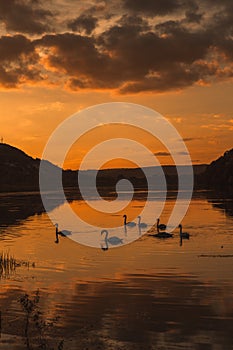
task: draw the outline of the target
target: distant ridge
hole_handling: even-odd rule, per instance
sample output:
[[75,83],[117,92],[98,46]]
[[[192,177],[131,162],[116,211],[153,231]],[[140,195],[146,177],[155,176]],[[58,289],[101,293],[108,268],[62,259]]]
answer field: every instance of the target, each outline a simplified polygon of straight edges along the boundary
[[[1,173],[0,180],[0,192],[13,191],[39,191],[39,168],[41,160],[37,158],[33,158],[21,150],[5,143],[0,143],[0,169]],[[227,189],[233,190],[233,149],[232,149],[216,160],[209,165],[204,164],[193,166],[194,171],[195,187],[200,189],[209,188],[214,188],[222,190]],[[129,179],[135,188],[147,188],[147,183],[142,169],[136,168],[131,168],[127,169],[123,168],[117,169],[106,169],[98,171],[97,184],[98,188],[110,188],[114,191],[117,182],[121,179]],[[168,189],[177,189],[177,171],[175,166],[169,165],[162,167],[166,178]],[[77,187],[77,177],[78,171],[68,170],[63,170],[63,183],[64,187]],[[154,176],[159,173],[156,167],[147,167],[147,172]],[[51,163],[46,161],[46,169],[52,167],[58,170],[60,169]],[[91,170],[86,170],[84,175],[92,177],[95,172]]]
[[209,165],[208,166],[206,172],[206,178],[208,187],[216,189],[218,191],[226,191],[230,194],[233,195],[233,149],[230,150],[225,152],[224,155],[220,157]]

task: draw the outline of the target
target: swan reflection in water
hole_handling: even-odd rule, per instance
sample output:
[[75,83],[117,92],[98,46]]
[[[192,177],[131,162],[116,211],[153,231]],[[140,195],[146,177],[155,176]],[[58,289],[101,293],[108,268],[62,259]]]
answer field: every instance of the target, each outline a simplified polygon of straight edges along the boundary
[[157,238],[163,238],[161,239],[169,238],[173,237],[173,234],[166,232],[161,232],[154,234],[153,234],[149,236],[153,236]]
[[138,235],[141,236],[142,235],[142,231],[140,226],[138,226]]
[[109,244],[115,246],[122,244],[123,244],[123,239],[120,238],[116,236],[108,237],[109,234],[107,230],[102,230],[101,232],[101,236],[104,235],[105,235],[104,239],[105,243],[105,245],[104,247],[101,243],[101,249],[104,250],[108,250]]
[[108,243],[107,245],[103,245],[102,242],[100,246],[103,251],[107,251],[109,248],[108,247]]

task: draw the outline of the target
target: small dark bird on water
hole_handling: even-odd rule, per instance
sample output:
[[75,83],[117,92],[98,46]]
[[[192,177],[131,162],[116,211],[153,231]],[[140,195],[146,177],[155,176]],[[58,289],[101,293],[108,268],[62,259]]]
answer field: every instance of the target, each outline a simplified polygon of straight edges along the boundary
[[157,222],[157,231],[159,234],[160,230],[162,231],[166,230],[167,226],[164,224],[160,224],[160,220],[158,217]]
[[180,237],[184,239],[189,239],[190,235],[188,232],[183,232],[182,229],[182,225],[181,224],[179,225],[180,231]]

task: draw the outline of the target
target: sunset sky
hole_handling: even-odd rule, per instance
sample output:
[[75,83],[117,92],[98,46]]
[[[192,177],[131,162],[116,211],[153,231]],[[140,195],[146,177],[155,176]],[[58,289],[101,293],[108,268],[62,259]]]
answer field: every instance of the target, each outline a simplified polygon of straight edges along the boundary
[[[40,157],[47,140],[54,129],[69,116],[86,107],[101,103],[120,101],[141,104],[156,110],[167,118],[177,129],[183,138],[190,152],[193,163],[197,164],[209,162],[221,155],[224,151],[233,147],[233,83],[233,0],[114,0],[110,1],[38,0],[0,0],[0,134],[5,142],[20,148],[33,157]],[[87,138],[78,151],[72,153],[67,163],[68,167],[77,168],[90,143]],[[169,164],[170,160],[163,147],[156,144],[153,150],[163,164]]]

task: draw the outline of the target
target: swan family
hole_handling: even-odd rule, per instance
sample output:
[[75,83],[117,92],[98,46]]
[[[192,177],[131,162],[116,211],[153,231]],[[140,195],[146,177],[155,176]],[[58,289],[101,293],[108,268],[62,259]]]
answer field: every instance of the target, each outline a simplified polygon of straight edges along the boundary
[[[116,236],[109,237],[109,232],[105,229],[101,231],[101,236],[105,235],[104,236],[104,238],[105,246],[101,245],[101,249],[104,250],[108,250],[109,245],[117,246],[118,245],[123,244],[123,239],[120,238]],[[160,224],[160,220],[158,217],[157,222],[157,232],[149,235],[154,237],[161,238],[168,238],[173,237],[173,234],[165,231],[167,227],[165,224]],[[143,222],[141,222],[141,216],[138,216],[138,223],[132,222],[128,222],[127,219],[127,214],[123,215],[124,221],[124,227],[134,227],[137,225],[139,229],[143,228],[147,228],[147,224]],[[71,235],[71,231],[65,230],[59,230],[59,227],[57,223],[55,224],[56,230],[56,238],[55,243],[59,243],[59,236],[64,237]],[[179,234],[181,242],[181,246],[182,244],[182,239],[189,239],[190,235],[188,232],[183,232],[183,229],[182,224],[179,224]]]
[[[160,220],[158,217],[157,222],[157,234],[152,235],[159,238],[166,238],[173,237],[173,234],[171,233],[165,232],[166,228],[166,225],[164,224],[160,224]],[[188,232],[183,232],[181,223],[179,226],[178,226],[180,230],[179,233],[181,244],[182,246],[182,239],[189,239],[190,235]]]
[[[160,223],[160,219],[158,217],[156,226],[157,230],[157,233],[149,235],[159,238],[168,238],[173,237],[173,234],[165,231],[167,227],[167,225],[162,223]],[[136,227],[134,226],[138,225],[139,229],[143,228],[147,228],[148,225],[146,223],[142,222],[141,221],[141,216],[138,216],[138,224],[134,223],[136,222],[128,222],[127,219],[127,215],[123,215],[124,221],[124,227],[128,226],[129,227]],[[183,232],[182,229],[182,225],[180,224],[179,226],[180,232],[179,234],[181,239],[189,239],[190,235],[188,232]]]
[[[101,244],[101,248],[104,252],[105,251],[109,249],[109,245],[117,246],[118,245],[123,244],[123,239],[120,238],[116,236],[109,237],[109,232],[105,229],[101,231],[101,236],[105,234],[104,239],[105,245]],[[151,236],[159,238],[168,238],[173,237],[173,233],[165,232],[167,226],[164,224],[160,224],[160,220],[158,217],[157,222],[157,233],[151,234],[149,235]],[[180,238],[180,245],[182,245],[182,239],[189,239],[190,235],[188,232],[183,232],[182,230],[182,226],[181,224],[178,226],[180,230],[179,232]],[[123,215],[124,221],[124,227],[128,226],[131,227],[135,227],[136,223],[127,221],[127,215]],[[138,216],[138,226],[139,230],[142,228],[146,228],[148,225],[145,223],[141,222],[141,216]]]
[[137,224],[141,229],[142,228],[147,228],[148,225],[145,223],[141,222],[141,216],[138,216],[138,223],[136,224],[135,222],[128,222],[127,219],[127,215],[123,215],[124,221],[124,226],[131,227],[135,227]]

